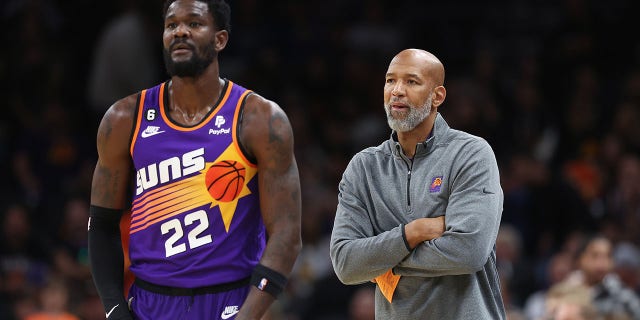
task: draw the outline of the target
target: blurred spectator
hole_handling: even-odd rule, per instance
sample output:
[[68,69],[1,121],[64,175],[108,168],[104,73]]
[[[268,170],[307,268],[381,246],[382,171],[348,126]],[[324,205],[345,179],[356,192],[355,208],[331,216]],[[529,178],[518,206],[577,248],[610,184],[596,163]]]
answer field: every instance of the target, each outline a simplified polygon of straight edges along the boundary
[[520,308],[524,305],[524,301],[529,294],[533,291],[533,272],[528,261],[522,251],[522,241],[521,236],[518,230],[509,224],[502,224],[499,229],[496,242],[496,254],[497,266],[503,290],[503,295],[505,308]]
[[12,167],[19,199],[30,206],[40,223],[35,225],[36,231],[46,238],[54,237],[59,224],[63,217],[59,208],[64,207],[67,193],[88,193],[84,190],[90,186],[86,179],[86,172],[96,157],[89,154],[91,143],[87,136],[80,133],[77,119],[70,110],[64,107],[61,102],[52,100],[43,107],[42,112],[37,121],[37,127],[25,132],[17,139],[18,145],[14,152]]
[[615,272],[626,287],[628,287],[636,292],[636,294],[640,294],[640,249],[631,242],[626,241],[616,244],[613,253],[614,270]]
[[550,288],[547,296],[545,305],[546,309],[545,316],[538,318],[533,318],[530,320],[542,320],[546,319],[563,320],[604,320],[605,318],[601,317],[597,309],[593,306],[593,302],[589,290],[586,286],[578,284],[563,283],[556,284]]
[[640,225],[640,192],[640,161],[638,154],[625,153],[621,155],[615,165],[614,179],[615,183],[608,191],[607,198],[607,214],[619,227],[619,233],[615,236],[621,240],[630,241],[636,244],[640,244],[640,233],[637,232],[636,226]]
[[69,294],[63,280],[55,277],[52,277],[39,293],[39,306],[38,311],[25,317],[24,320],[80,320],[80,318],[70,312],[68,308],[68,304]]
[[160,58],[155,52],[161,47],[161,31],[157,26],[162,26],[160,3],[142,0],[120,1],[119,3],[122,7],[121,12],[112,18],[102,31],[94,48],[94,58],[88,76],[88,93],[89,101],[96,118],[91,121],[98,121],[109,106],[122,97],[127,96],[145,88],[151,87],[160,81],[164,75]]
[[53,251],[54,266],[56,267],[56,271],[66,278],[81,280],[90,280],[91,276],[89,272],[87,253],[87,225],[89,216],[87,199],[79,197],[70,197],[63,208],[63,219],[58,230],[56,240],[57,246]]
[[613,316],[626,316],[632,319],[640,319],[640,298],[631,290],[624,285],[613,271],[612,245],[609,239],[601,236],[592,236],[584,239],[576,254],[575,261],[577,270],[571,273],[565,281],[567,285],[581,285],[587,287],[591,298],[595,307],[601,315],[608,317]]
[[0,235],[0,275],[3,275],[4,280],[2,289],[7,294],[18,297],[25,294],[31,294],[34,289],[46,282],[48,274],[48,265],[49,261],[46,247],[40,242],[38,236],[32,233],[32,227],[33,223],[26,207],[20,204],[12,204],[3,210],[1,216],[0,214],[2,231]]
[[559,251],[553,255],[546,266],[545,275],[545,282],[542,289],[533,293],[526,299],[523,310],[524,313],[528,319],[542,319],[545,313],[546,309],[545,305],[549,288],[563,281],[573,269],[573,255],[567,251]]
[[371,285],[366,286],[362,286],[357,289],[349,302],[349,307],[348,311],[349,315],[349,320],[375,320],[375,315],[374,311],[375,307],[375,286]]

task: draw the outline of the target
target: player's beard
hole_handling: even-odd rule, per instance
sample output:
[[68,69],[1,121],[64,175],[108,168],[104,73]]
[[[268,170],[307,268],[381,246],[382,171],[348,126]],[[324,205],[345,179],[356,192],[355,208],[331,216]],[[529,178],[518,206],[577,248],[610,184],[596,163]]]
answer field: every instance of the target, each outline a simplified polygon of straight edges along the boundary
[[213,61],[217,55],[213,42],[211,42],[205,46],[202,50],[196,50],[196,47],[192,49],[193,54],[189,60],[176,62],[172,60],[170,50],[166,48],[163,51],[165,66],[167,71],[170,76],[187,77],[199,77]]
[[388,125],[397,132],[406,132],[414,129],[428,117],[431,111],[432,103],[432,97],[430,96],[423,105],[419,107],[409,104],[406,106],[409,107],[409,111],[404,118],[398,118],[399,112],[395,112],[391,110],[391,102],[383,106],[386,112]]

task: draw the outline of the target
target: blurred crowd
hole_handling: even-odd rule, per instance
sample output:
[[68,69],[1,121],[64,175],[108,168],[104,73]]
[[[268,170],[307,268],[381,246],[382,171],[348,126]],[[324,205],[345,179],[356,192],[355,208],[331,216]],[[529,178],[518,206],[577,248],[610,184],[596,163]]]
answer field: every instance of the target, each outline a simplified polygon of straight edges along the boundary
[[[293,126],[303,194],[303,248],[286,291],[271,311],[273,319],[373,320],[373,284],[344,287],[334,276],[329,257],[328,244],[337,202],[337,183],[353,153],[390,137],[382,105],[382,88],[388,61],[400,50],[412,46],[430,51],[441,59],[446,69],[447,100],[439,109],[451,126],[485,138],[493,147],[499,162],[505,198],[502,226],[497,241],[498,266],[510,319],[537,320],[553,311],[557,320],[571,311],[587,319],[640,319],[630,311],[640,290],[640,110],[640,40],[631,34],[640,28],[640,2],[628,0],[453,1],[449,2],[360,0],[294,1],[228,0],[232,8],[232,28],[229,45],[220,55],[221,75],[276,101],[288,114]],[[95,132],[103,113],[117,99],[166,80],[161,53],[161,1],[3,0],[0,4],[0,90],[4,107],[0,128],[0,319],[105,319],[87,264],[87,226],[90,184],[96,159]],[[599,300],[612,282],[628,300],[614,308]],[[585,242],[598,233],[605,244],[584,264]],[[585,281],[584,265],[597,264],[596,281]]]

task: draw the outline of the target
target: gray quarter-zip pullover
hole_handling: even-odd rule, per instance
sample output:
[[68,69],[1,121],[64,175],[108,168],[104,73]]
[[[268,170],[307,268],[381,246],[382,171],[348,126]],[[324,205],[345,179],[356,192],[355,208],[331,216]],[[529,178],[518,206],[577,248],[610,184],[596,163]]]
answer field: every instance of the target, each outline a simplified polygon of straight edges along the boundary
[[[345,284],[357,284],[369,281],[392,268],[394,273],[402,276],[394,294],[393,303],[389,303],[380,292],[376,290],[376,319],[427,319],[450,320],[506,319],[496,267],[495,243],[502,213],[503,199],[497,163],[492,149],[484,139],[450,128],[439,113],[434,124],[433,134],[424,142],[417,145],[414,159],[407,159],[393,133],[391,138],[378,146],[365,149],[354,156],[345,171],[339,186],[338,205],[331,240],[331,259],[338,278]],[[441,237],[421,244],[410,252],[403,235],[404,225],[418,218],[436,217],[445,215],[446,231]]]

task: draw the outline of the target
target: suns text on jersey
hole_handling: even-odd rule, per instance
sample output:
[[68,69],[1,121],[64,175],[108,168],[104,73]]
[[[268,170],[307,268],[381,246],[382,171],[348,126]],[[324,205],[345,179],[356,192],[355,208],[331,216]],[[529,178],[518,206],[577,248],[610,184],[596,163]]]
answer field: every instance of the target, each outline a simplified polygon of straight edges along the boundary
[[205,168],[204,147],[184,153],[181,157],[176,156],[151,164],[138,170],[136,176],[136,195],[139,195],[146,190],[161,184],[172,181],[187,175],[203,170]]

